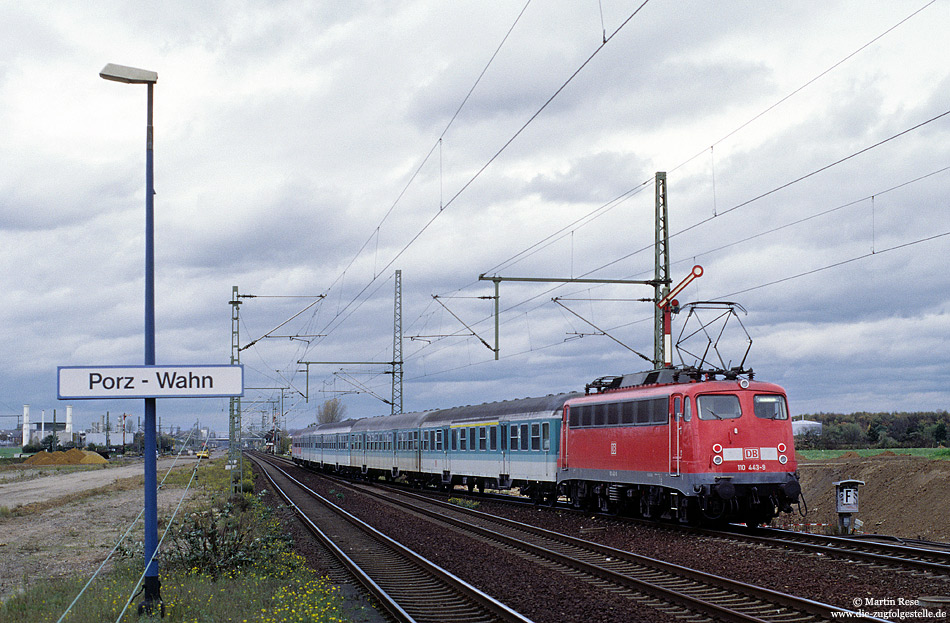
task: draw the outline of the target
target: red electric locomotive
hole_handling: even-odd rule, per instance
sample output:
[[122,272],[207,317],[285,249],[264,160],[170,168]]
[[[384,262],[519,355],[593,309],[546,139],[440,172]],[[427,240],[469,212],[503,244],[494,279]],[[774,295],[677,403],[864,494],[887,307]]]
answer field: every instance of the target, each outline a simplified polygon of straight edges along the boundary
[[796,461],[785,391],[777,385],[752,380],[749,372],[713,372],[687,368],[669,368],[616,377],[606,377],[588,385],[587,395],[569,400],[564,404],[557,486],[577,507],[590,507],[653,518],[669,518],[682,521],[766,523],[779,512],[790,512],[801,492],[796,472]]

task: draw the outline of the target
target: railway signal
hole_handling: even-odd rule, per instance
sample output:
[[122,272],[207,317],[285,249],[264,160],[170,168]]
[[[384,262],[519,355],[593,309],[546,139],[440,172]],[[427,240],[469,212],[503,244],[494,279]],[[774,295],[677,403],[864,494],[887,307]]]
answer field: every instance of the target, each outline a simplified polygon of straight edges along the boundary
[[[671,314],[674,308],[678,308],[678,302],[674,297],[680,293],[684,288],[697,278],[703,275],[703,268],[699,265],[695,265],[689,275],[674,288],[656,303],[658,309],[662,312],[663,316],[662,331],[663,335],[662,366],[668,368],[672,366]],[[660,367],[657,361],[657,367]]]

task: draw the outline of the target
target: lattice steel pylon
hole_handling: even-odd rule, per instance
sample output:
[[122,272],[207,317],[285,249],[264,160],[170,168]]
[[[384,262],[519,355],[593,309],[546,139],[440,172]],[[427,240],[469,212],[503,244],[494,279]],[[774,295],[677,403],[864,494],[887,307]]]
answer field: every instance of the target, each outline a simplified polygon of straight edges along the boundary
[[403,372],[402,349],[402,295],[401,270],[395,270],[394,313],[394,322],[392,392],[392,414],[403,413]]
[[[658,303],[664,299],[670,290],[670,270],[667,195],[667,181],[665,172],[657,172],[655,178],[656,200],[655,229],[655,297],[654,302]],[[664,334],[664,310],[655,306],[654,343],[654,365],[656,369],[663,368],[665,359],[665,352],[673,347],[666,343],[666,338]]]
[[[229,445],[228,460],[231,472],[231,494],[239,493],[242,474],[241,461],[241,397],[231,397],[229,407]],[[238,286],[233,286],[231,304],[232,308],[231,319],[232,323],[231,334],[231,365],[238,365],[240,361],[239,330],[239,308],[240,302],[238,292]]]

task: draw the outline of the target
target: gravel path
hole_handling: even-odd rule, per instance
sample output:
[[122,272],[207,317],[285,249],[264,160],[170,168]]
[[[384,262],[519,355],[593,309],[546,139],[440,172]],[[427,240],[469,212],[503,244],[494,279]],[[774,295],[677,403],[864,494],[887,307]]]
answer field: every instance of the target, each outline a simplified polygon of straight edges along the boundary
[[[58,578],[78,575],[91,576],[126,531],[143,507],[143,462],[118,467],[86,469],[82,471],[66,468],[46,467],[41,470],[24,470],[28,475],[40,471],[45,475],[27,479],[7,479],[0,487],[0,506],[10,510],[32,504],[43,505],[39,511],[0,517],[0,600],[4,600],[36,578]],[[163,486],[158,495],[159,516],[169,516],[182,497],[184,489]],[[174,459],[161,459],[158,464],[160,474],[174,464]],[[181,458],[177,464],[187,469],[194,466],[194,458]],[[141,540],[141,521],[131,535],[132,540]]]
[[[37,469],[24,468],[23,473],[27,476],[37,476],[26,480],[8,480],[0,485],[0,507],[5,507],[10,510],[33,503],[49,501],[73,495],[80,492],[108,486],[120,480],[144,475],[144,462],[140,460],[128,464],[115,467],[77,467],[66,466],[58,467],[46,467],[41,470]],[[159,474],[172,467],[176,460],[172,458],[164,458],[157,461]],[[178,466],[194,464],[195,457],[182,457],[177,461]]]

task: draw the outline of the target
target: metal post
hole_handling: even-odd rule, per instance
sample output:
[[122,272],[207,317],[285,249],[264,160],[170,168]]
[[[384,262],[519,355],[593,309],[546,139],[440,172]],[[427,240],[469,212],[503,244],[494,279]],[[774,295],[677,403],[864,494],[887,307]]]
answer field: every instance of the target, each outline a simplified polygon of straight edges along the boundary
[[394,315],[393,366],[392,393],[392,399],[391,414],[403,414],[403,375],[402,342],[402,270],[395,270]]
[[[655,178],[656,209],[655,220],[655,302],[659,303],[669,293],[670,273],[667,197],[667,181],[665,172],[657,172]],[[655,315],[654,338],[654,367],[658,369],[663,368],[667,359],[667,345],[664,309],[657,307],[654,311]]]
[[[146,570],[143,602],[139,607],[140,612],[152,613],[155,606],[159,605],[164,615],[164,607],[161,599],[157,555],[158,538],[157,519],[157,473],[156,398],[146,398],[144,402],[145,430],[144,437],[145,470],[144,481],[144,520],[145,524],[144,545],[145,560],[150,562]],[[155,339],[154,253],[154,193],[153,160],[153,82],[148,82],[147,87],[146,185],[145,282],[145,365],[156,365]]]
[[499,290],[500,284],[500,279],[496,278],[493,279],[494,285],[494,310],[495,322],[494,359],[499,361],[500,341],[499,343],[500,335],[499,319],[500,309],[500,294]]
[[[231,493],[236,495],[241,479],[241,473],[239,464],[240,452],[241,414],[241,397],[232,397],[229,404],[229,442],[228,461],[231,472]],[[231,316],[232,324],[231,355],[231,364],[236,365],[240,363],[239,329],[240,324],[239,315],[239,305],[241,304],[238,292],[238,286],[232,286],[232,300],[231,298],[232,312]]]
[[[157,72],[112,64],[107,64],[100,73],[101,78],[128,84],[145,84],[147,88],[146,166],[145,211],[145,299],[144,358],[146,366],[155,365],[154,240],[153,118],[153,101],[154,85],[157,81]],[[157,606],[164,617],[164,606],[161,600],[157,559],[157,482],[156,447],[156,404],[154,398],[145,399],[145,426],[143,443],[144,465],[144,517],[145,525],[144,544],[146,567],[143,602],[139,606],[139,613],[153,614]]]

